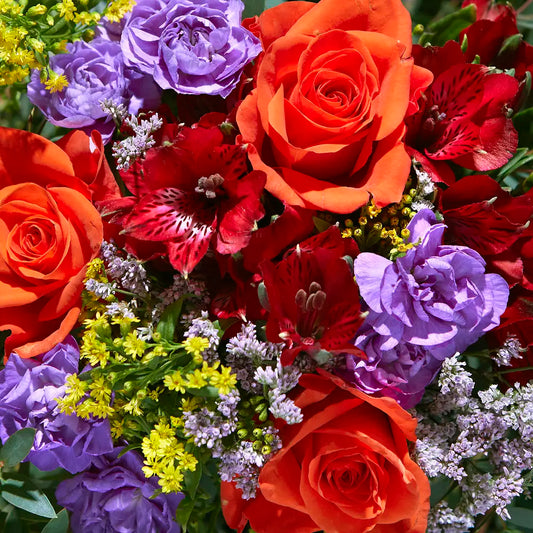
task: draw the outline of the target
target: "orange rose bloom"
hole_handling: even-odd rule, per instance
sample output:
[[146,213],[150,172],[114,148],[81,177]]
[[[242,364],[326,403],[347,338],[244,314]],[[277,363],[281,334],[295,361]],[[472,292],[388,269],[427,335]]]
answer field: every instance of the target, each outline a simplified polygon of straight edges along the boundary
[[[103,235],[101,217],[90,201],[89,187],[75,175],[71,159],[63,150],[50,141],[29,132],[0,128],[0,294],[0,330],[12,330],[5,343],[5,356],[15,351],[22,357],[31,357],[45,352],[64,339],[75,325],[80,312],[81,294],[87,263],[98,255]],[[87,161],[93,160],[93,154],[87,153]]]
[[266,188],[275,196],[288,204],[340,213],[349,213],[367,203],[371,194],[379,206],[400,200],[410,169],[410,161],[403,144],[405,115],[415,110],[416,97],[432,80],[431,72],[413,65],[411,54],[411,18],[400,0],[322,0],[317,4],[306,2],[288,2],[267,10],[249,26],[259,36],[265,50],[257,70],[256,87],[243,101],[237,112],[237,122],[241,132],[241,141],[249,145],[249,157],[254,168],[266,171],[268,178]]
[[259,490],[255,499],[246,501],[240,499],[241,492],[232,483],[223,483],[221,493],[224,516],[230,527],[241,530],[249,519],[252,528],[259,533],[310,533],[321,530],[331,533],[422,533],[426,531],[430,489],[428,479],[415,462],[409,457],[408,441],[415,441],[416,421],[391,398],[371,398],[343,381],[322,371],[321,375],[307,374],[300,379],[300,391],[294,401],[303,411],[304,419],[301,424],[283,427],[279,432],[284,446],[262,469],[259,479]]

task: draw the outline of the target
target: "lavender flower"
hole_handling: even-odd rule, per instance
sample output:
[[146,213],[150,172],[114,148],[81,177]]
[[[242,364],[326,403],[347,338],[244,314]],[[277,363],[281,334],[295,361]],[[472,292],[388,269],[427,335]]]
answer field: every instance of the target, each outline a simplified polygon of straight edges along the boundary
[[362,253],[354,260],[354,271],[360,292],[368,307],[368,315],[355,341],[356,346],[369,353],[369,360],[361,360],[348,355],[346,367],[354,373],[344,372],[346,378],[362,385],[364,390],[390,395],[410,406],[419,399],[425,386],[431,382],[443,360],[457,352],[462,352],[485,333],[499,324],[500,317],[506,308],[510,288],[503,278],[496,274],[485,274],[485,260],[476,252],[466,247],[441,244],[445,225],[437,222],[434,213],[426,208],[415,215],[409,225],[410,241],[417,244],[394,262],[372,253]]
[[4,443],[10,435],[25,427],[31,427],[36,429],[34,444],[27,458],[41,470],[51,470],[61,466],[73,474],[89,467],[96,457],[113,449],[108,420],[94,419],[87,420],[60,412],[55,399],[64,395],[66,375],[78,373],[79,351],[73,337],[68,337],[65,341],[39,357],[31,359],[23,359],[12,353],[4,368],[0,372],[0,438]]
[[56,491],[57,502],[71,512],[70,525],[74,533],[103,533],[114,531],[125,533],[177,533],[181,530],[174,520],[177,507],[183,496],[175,493],[163,494],[152,497],[159,487],[156,476],[146,480],[142,470],[143,463],[139,455],[131,450],[118,458],[119,448],[112,453],[100,457],[91,469],[60,483]]
[[[495,384],[473,395],[473,381],[463,362],[454,357],[445,361],[439,381],[440,392],[434,401],[426,403],[425,399],[417,408],[417,424],[416,461],[429,477],[445,476],[456,482],[461,490],[461,498],[453,512],[443,503],[430,512],[428,531],[437,533],[466,531],[460,524],[473,524],[475,515],[483,514],[493,507],[503,519],[509,518],[506,507],[525,490],[523,472],[531,470],[533,466],[533,383],[523,386],[517,385],[502,393]],[[491,465],[491,471],[480,474],[476,464],[481,457]]]
[[50,67],[56,74],[65,76],[69,84],[63,91],[50,93],[41,81],[39,71],[33,71],[27,91],[29,100],[38,107],[52,124],[72,129],[76,128],[84,130],[89,134],[94,128],[101,133],[105,143],[109,141],[115,128],[115,124],[111,116],[102,109],[101,103],[105,100],[111,100],[117,105],[122,103],[127,104],[129,113],[135,114],[143,107],[156,107],[159,103],[160,97],[158,88],[149,77],[124,66],[120,45],[116,42],[100,38],[90,42],[78,41],[67,45],[67,53],[53,56],[50,60]]
[[138,0],[122,32],[121,44],[126,63],[144,73],[153,75],[154,80],[164,89],[171,89],[184,94],[206,94],[228,96],[238,83],[244,66],[260,53],[261,46],[257,38],[241,26],[241,14],[244,6],[241,0]]
[[122,170],[128,170],[130,166],[135,160],[144,156],[147,150],[154,146],[156,142],[152,134],[162,127],[163,123],[162,119],[156,114],[146,119],[142,119],[139,121],[138,117],[132,116],[125,119],[125,124],[132,129],[133,135],[113,145],[113,154],[117,163],[117,169]]
[[246,391],[251,392],[260,393],[262,389],[261,384],[254,376],[257,367],[261,364],[279,359],[281,352],[281,345],[268,342],[262,342],[257,337],[255,326],[253,323],[246,323],[242,327],[240,332],[229,340],[226,347],[226,363],[232,367],[236,374],[240,385]]
[[120,255],[116,246],[111,242],[102,242],[101,255],[106,264],[106,272],[109,277],[117,282],[124,289],[144,297],[150,290],[150,285],[146,271],[142,263],[129,254],[125,258]]

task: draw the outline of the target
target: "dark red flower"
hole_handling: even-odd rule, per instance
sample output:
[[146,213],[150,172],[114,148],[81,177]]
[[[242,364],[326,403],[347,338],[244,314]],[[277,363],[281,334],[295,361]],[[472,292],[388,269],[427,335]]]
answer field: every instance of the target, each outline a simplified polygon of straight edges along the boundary
[[106,210],[119,212],[112,220],[122,224],[124,233],[137,239],[164,243],[172,266],[186,276],[198,263],[207,251],[211,240],[218,253],[231,254],[242,249],[249,242],[254,225],[265,214],[260,199],[266,178],[263,172],[255,171],[247,174],[246,153],[242,147],[225,143],[225,138],[219,127],[214,126],[191,128],[183,127],[174,132],[170,124],[161,137],[161,144],[149,150],[144,160],[136,163],[122,178],[133,196],[109,203]]
[[[337,227],[332,227],[318,237],[314,237],[303,242],[276,264],[265,262],[261,267],[268,300],[267,308],[269,315],[266,327],[267,338],[273,342],[285,342],[286,348],[282,356],[282,364],[291,364],[298,353],[304,351],[313,355],[323,350],[335,353],[341,351],[353,351],[353,338],[362,321],[359,302],[359,294],[350,268],[343,258],[346,246]],[[327,247],[321,246],[324,242],[328,243]]]
[[462,32],[459,38],[460,43],[466,38],[465,60],[472,63],[478,57],[481,64],[498,67],[496,68],[503,70],[515,69],[515,78],[522,80],[526,71],[533,69],[533,46],[524,41],[518,30],[516,20],[516,13],[510,5],[494,4],[485,0],[467,0],[463,6],[473,3],[478,5],[476,21]]
[[518,137],[508,113],[508,106],[515,99],[518,89],[517,80],[505,74],[491,74],[489,68],[483,65],[466,63],[459,56],[459,44],[450,42],[444,47],[436,50],[427,50],[419,46],[414,46],[413,53],[416,63],[430,69],[436,78],[419,100],[420,110],[406,120],[408,129],[406,140],[410,153],[436,181],[453,182],[455,176],[446,163],[451,161],[466,168],[484,171],[498,168],[508,161],[517,147]]
[[487,262],[489,270],[499,273],[512,285],[521,282],[523,274],[522,253],[523,240],[528,237],[529,222],[533,216],[533,198],[527,195],[514,197],[500,187],[496,181],[485,175],[472,175],[462,179],[442,193],[440,199],[445,222],[448,227],[445,237],[449,243],[468,246],[479,252]]
[[467,6],[472,4],[476,6],[476,19],[479,20],[484,19],[493,20],[506,13],[506,11],[513,9],[505,5],[497,2],[493,0],[464,0],[462,4],[463,8]]

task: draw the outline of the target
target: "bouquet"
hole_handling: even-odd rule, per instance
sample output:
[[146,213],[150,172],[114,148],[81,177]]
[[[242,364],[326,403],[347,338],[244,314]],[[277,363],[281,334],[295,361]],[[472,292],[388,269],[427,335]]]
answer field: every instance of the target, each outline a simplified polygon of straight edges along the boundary
[[237,0],[1,0],[0,9],[0,330],[4,356],[0,378],[0,512],[7,532],[113,532],[400,533],[533,532],[532,478],[533,458],[533,157],[532,100],[533,46],[526,41],[533,24],[532,2],[462,1],[343,0],[248,2]]

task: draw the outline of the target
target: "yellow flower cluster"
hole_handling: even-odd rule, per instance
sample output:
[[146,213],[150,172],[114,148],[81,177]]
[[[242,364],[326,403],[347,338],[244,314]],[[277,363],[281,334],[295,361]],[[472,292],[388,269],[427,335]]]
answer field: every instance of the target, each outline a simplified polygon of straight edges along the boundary
[[65,396],[56,400],[61,411],[67,414],[75,414],[82,418],[88,419],[92,416],[100,418],[107,418],[114,413],[114,408],[110,405],[112,390],[109,384],[103,376],[98,376],[86,381],[80,380],[78,375],[73,374],[68,376],[66,380],[66,387]]
[[109,21],[117,23],[132,9],[136,3],[135,0],[115,0],[106,7],[104,13]]
[[378,247],[382,250],[387,250],[391,256],[403,254],[415,244],[407,242],[410,233],[407,226],[415,213],[409,206],[416,191],[412,189],[408,194],[404,194],[400,203],[392,204],[385,208],[381,208],[375,205],[373,200],[361,209],[360,215],[356,223],[350,218],[345,219],[342,234],[343,238],[354,238],[362,251],[366,251]]
[[198,462],[194,455],[185,450],[185,445],[176,438],[176,430],[162,420],[142,441],[142,451],[145,458],[143,472],[147,478],[151,477],[155,475],[159,477],[159,483],[163,493],[178,492],[182,489],[182,484],[184,477],[184,470],[195,471]]
[[95,0],[60,0],[53,2],[47,0],[42,3],[28,6],[27,0],[0,0],[0,86],[7,86],[26,81],[32,69],[42,70],[42,81],[50,92],[62,91],[68,84],[65,77],[48,69],[48,54],[64,51],[67,42],[73,42],[81,38],[90,39],[94,33],[91,29],[100,21],[102,15],[106,15],[111,22],[119,22],[127,12],[131,10],[135,4],[134,0],[116,0],[107,2],[107,6],[102,11]]
[[218,389],[219,394],[228,394],[231,390],[235,388],[237,381],[236,375],[231,372],[231,368],[220,365],[220,361],[215,361],[211,366],[204,360],[201,367],[184,373],[178,369],[171,374],[164,376],[164,384],[169,390],[173,390],[183,394],[188,390],[193,389],[200,389],[209,385]]
[[29,38],[29,30],[21,21],[23,8],[19,3],[11,0],[0,0],[0,85],[11,85],[24,80],[32,68],[38,68],[40,64],[36,58],[35,54],[35,50],[44,50],[44,43],[35,37]]

